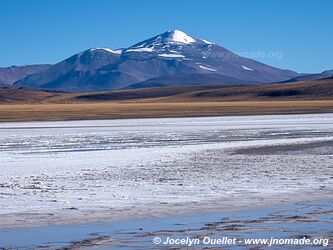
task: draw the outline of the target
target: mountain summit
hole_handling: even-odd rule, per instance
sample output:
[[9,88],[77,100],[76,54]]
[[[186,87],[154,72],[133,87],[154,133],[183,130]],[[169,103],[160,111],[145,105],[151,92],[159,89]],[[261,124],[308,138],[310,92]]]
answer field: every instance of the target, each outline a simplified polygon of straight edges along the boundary
[[78,92],[85,91],[103,91],[127,88],[152,87],[177,85],[212,84],[256,84],[283,81],[298,76],[296,72],[280,69],[249,59],[241,57],[222,47],[209,41],[191,36],[179,30],[171,30],[128,47],[114,50],[109,48],[94,48],[86,50],[52,66],[45,71],[30,75],[14,84],[20,86]]
[[157,48],[162,48],[163,46],[168,47],[174,44],[179,44],[181,45],[195,43],[198,40],[179,30],[171,30],[173,31],[168,31],[164,33],[143,41],[139,43],[132,46],[134,48],[138,48],[142,47],[154,49]]

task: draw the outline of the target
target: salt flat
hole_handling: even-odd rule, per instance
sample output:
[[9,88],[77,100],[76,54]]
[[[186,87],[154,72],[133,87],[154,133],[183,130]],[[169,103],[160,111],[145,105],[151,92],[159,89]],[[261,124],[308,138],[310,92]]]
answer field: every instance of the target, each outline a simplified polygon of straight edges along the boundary
[[[193,211],[238,209],[247,207],[292,201],[332,198],[333,154],[333,114],[319,114],[315,115],[252,116],[193,118],[137,119],[117,120],[5,123],[0,123],[0,213],[3,218],[0,223],[0,227],[9,227],[55,223],[65,223],[112,219],[121,217],[156,216]],[[296,144],[309,145],[306,152],[302,149],[295,150],[288,147]],[[266,151],[272,145],[284,146],[284,150]],[[242,151],[242,149],[262,147],[257,153]]]

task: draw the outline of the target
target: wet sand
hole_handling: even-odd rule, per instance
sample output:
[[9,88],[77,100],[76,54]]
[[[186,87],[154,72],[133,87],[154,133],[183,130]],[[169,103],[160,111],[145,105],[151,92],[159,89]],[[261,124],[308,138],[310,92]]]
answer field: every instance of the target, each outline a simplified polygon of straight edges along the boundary
[[260,147],[246,148],[235,150],[231,153],[235,154],[258,155],[292,155],[296,154],[311,155],[332,155],[333,149],[333,141],[318,141],[320,142],[302,143],[287,145],[279,145]]

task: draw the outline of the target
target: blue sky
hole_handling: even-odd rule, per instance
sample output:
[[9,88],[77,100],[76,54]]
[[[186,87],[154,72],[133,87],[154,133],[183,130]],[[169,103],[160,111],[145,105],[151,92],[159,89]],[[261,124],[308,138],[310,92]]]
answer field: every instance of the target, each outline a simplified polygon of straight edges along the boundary
[[93,47],[108,47],[112,48],[127,47],[137,42],[171,29],[179,29],[193,36],[213,41],[232,51],[251,56],[255,59],[274,66],[291,69],[300,72],[317,72],[327,69],[333,69],[333,34],[332,30],[333,18],[333,1],[329,0],[269,0],[207,0],[203,1],[195,0],[170,0],[164,1],[152,0],[23,0],[0,0],[0,66],[21,65],[43,63],[55,63],[83,50]]

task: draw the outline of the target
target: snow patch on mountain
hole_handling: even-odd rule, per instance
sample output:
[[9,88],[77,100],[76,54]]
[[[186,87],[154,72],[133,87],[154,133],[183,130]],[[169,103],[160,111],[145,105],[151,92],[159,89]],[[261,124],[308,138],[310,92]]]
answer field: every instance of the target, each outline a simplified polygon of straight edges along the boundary
[[141,48],[137,48],[127,49],[126,52],[153,52],[153,49],[151,48],[147,48],[143,47]]
[[116,50],[115,50],[111,53],[117,54],[121,54],[122,52],[122,50],[120,49]]
[[215,44],[207,40],[203,39],[200,39],[207,44],[212,45],[210,44]]
[[200,68],[205,70],[212,71],[217,71],[217,70],[207,67],[200,65],[199,66]]
[[158,56],[162,57],[177,58],[184,58],[185,56],[184,55],[176,54],[159,54]]
[[253,71],[253,69],[247,67],[243,65],[242,64],[242,68],[249,71]]
[[109,48],[92,48],[91,51],[99,50],[103,50],[114,54],[121,54],[122,52],[122,50],[117,49],[119,50],[113,50]]

